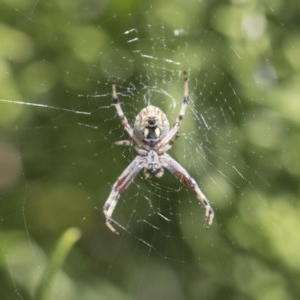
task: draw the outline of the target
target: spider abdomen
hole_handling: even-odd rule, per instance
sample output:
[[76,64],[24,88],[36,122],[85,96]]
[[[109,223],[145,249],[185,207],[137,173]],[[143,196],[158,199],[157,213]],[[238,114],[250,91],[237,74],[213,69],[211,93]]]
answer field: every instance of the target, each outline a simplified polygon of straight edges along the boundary
[[136,118],[134,125],[134,132],[139,138],[152,146],[158,141],[164,137],[169,131],[169,123],[166,116],[162,111],[162,110],[157,107],[150,105],[140,111]]

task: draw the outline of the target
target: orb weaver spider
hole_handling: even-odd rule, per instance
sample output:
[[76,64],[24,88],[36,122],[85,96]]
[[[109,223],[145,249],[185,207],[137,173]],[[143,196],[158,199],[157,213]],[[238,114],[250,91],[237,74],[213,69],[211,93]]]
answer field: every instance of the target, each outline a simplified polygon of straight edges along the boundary
[[209,228],[212,224],[214,216],[214,212],[209,201],[203,193],[196,182],[182,166],[169,155],[166,153],[172,146],[177,137],[178,131],[184,117],[189,100],[188,85],[188,77],[186,72],[184,72],[184,93],[183,100],[179,114],[173,126],[169,130],[169,123],[165,114],[162,110],[157,107],[150,105],[141,110],[136,117],[133,128],[129,123],[123,111],[117,93],[115,79],[112,84],[112,102],[123,126],[132,140],[126,140],[114,142],[118,145],[133,146],[138,154],[134,159],[126,168],[114,183],[110,194],[104,205],[103,210],[105,217],[105,224],[113,233],[120,234],[115,228],[114,229],[112,215],[121,193],[125,191],[138,173],[143,169],[145,178],[149,178],[153,176],[159,177],[163,176],[164,168],[169,170],[175,177],[193,191],[196,195],[197,199],[205,208],[205,219],[204,223],[206,228]]

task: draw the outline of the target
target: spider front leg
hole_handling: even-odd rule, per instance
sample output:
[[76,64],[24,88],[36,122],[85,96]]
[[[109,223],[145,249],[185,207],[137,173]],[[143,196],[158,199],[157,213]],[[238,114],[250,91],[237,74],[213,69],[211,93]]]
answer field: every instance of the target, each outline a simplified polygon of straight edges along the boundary
[[165,154],[161,156],[160,160],[163,166],[167,169],[177,178],[188,187],[192,190],[194,191],[199,202],[204,206],[205,210],[205,220],[204,224],[207,229],[212,225],[214,216],[214,212],[209,201],[202,192],[197,183],[182,166],[170,156],[167,154]]
[[133,130],[126,117],[124,113],[119,100],[118,97],[116,86],[116,82],[117,81],[113,80],[112,87],[112,100],[113,104],[115,107],[118,115],[124,128],[132,139],[138,144],[136,145],[142,145],[142,141],[134,134]]
[[179,135],[178,131],[182,123],[186,110],[189,100],[188,82],[188,78],[186,70],[184,73],[184,92],[183,99],[179,114],[175,122],[172,127],[168,133],[159,143],[157,147],[158,148],[162,146],[163,145],[170,144],[172,145],[178,137]]
[[111,192],[103,207],[103,211],[106,219],[105,223],[108,228],[114,233],[119,234],[112,224],[113,223],[112,219],[112,215],[114,210],[116,206],[121,193],[125,191],[139,171],[144,167],[145,163],[144,159],[141,156],[137,156],[127,167],[122,173],[114,184],[112,188]]

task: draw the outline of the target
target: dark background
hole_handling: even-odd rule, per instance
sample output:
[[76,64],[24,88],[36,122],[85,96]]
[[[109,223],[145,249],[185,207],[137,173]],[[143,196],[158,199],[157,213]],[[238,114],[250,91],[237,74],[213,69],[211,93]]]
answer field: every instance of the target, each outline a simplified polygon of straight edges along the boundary
[[[299,161],[300,137],[300,6],[299,1],[250,1],[245,0],[227,1],[60,1],[7,1],[0,2],[0,291],[1,299],[32,299],[45,289],[43,282],[51,288],[45,299],[180,299],[296,299],[300,297],[300,239],[297,229],[300,225],[299,194],[300,165]],[[203,209],[198,207],[194,195],[183,187],[170,175],[148,182],[139,176],[117,206],[114,216],[120,225],[121,236],[117,237],[105,228],[102,207],[113,183],[135,154],[134,150],[111,146],[114,141],[127,138],[111,105],[111,80],[116,77],[125,112],[130,121],[150,100],[164,110],[172,123],[178,112],[183,90],[182,70],[189,70],[191,102],[181,131],[182,135],[170,153],[190,171],[212,202],[217,214],[212,230],[206,231],[202,227]],[[63,232],[75,226],[81,233],[81,239],[74,245],[69,241],[71,251],[66,258],[61,253],[53,256],[54,249]],[[55,276],[43,277],[45,267],[56,269]],[[54,268],[53,257],[61,257],[61,264]],[[160,211],[170,222],[158,216]]]

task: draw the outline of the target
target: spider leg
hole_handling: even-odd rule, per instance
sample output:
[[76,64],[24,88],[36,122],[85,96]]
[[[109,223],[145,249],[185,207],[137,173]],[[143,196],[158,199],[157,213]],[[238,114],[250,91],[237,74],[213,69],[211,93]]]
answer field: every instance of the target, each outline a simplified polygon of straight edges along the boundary
[[120,146],[134,146],[133,142],[131,141],[133,140],[121,140],[114,142],[115,145]]
[[111,217],[116,206],[121,193],[125,191],[133,180],[139,171],[144,167],[146,162],[144,160],[141,156],[137,156],[126,168],[118,178],[117,181],[113,184],[111,192],[103,207],[103,211],[106,219],[105,223],[108,228],[114,233],[119,234],[117,230],[112,225],[113,221]]
[[116,109],[116,111],[124,128],[132,139],[139,145],[142,145],[142,141],[134,134],[133,130],[126,117],[121,106],[120,102],[118,98],[116,87],[116,82],[117,81],[113,80],[112,85],[112,102]]
[[169,144],[170,146],[174,146],[173,145],[180,136],[180,132],[178,130],[176,133],[170,141]]
[[174,143],[178,136],[176,137],[177,134],[180,126],[181,126],[186,110],[189,100],[188,83],[188,79],[187,72],[184,72],[184,94],[182,103],[179,114],[175,122],[170,130],[166,136],[159,142],[158,147],[158,148],[162,145],[169,144],[170,142],[171,146]]
[[205,226],[207,229],[212,225],[214,216],[214,212],[209,201],[203,193],[196,182],[182,166],[170,156],[167,154],[165,154],[160,157],[160,161],[165,168],[169,170],[172,174],[188,187],[195,193],[198,200],[204,207],[206,211],[205,214]]

